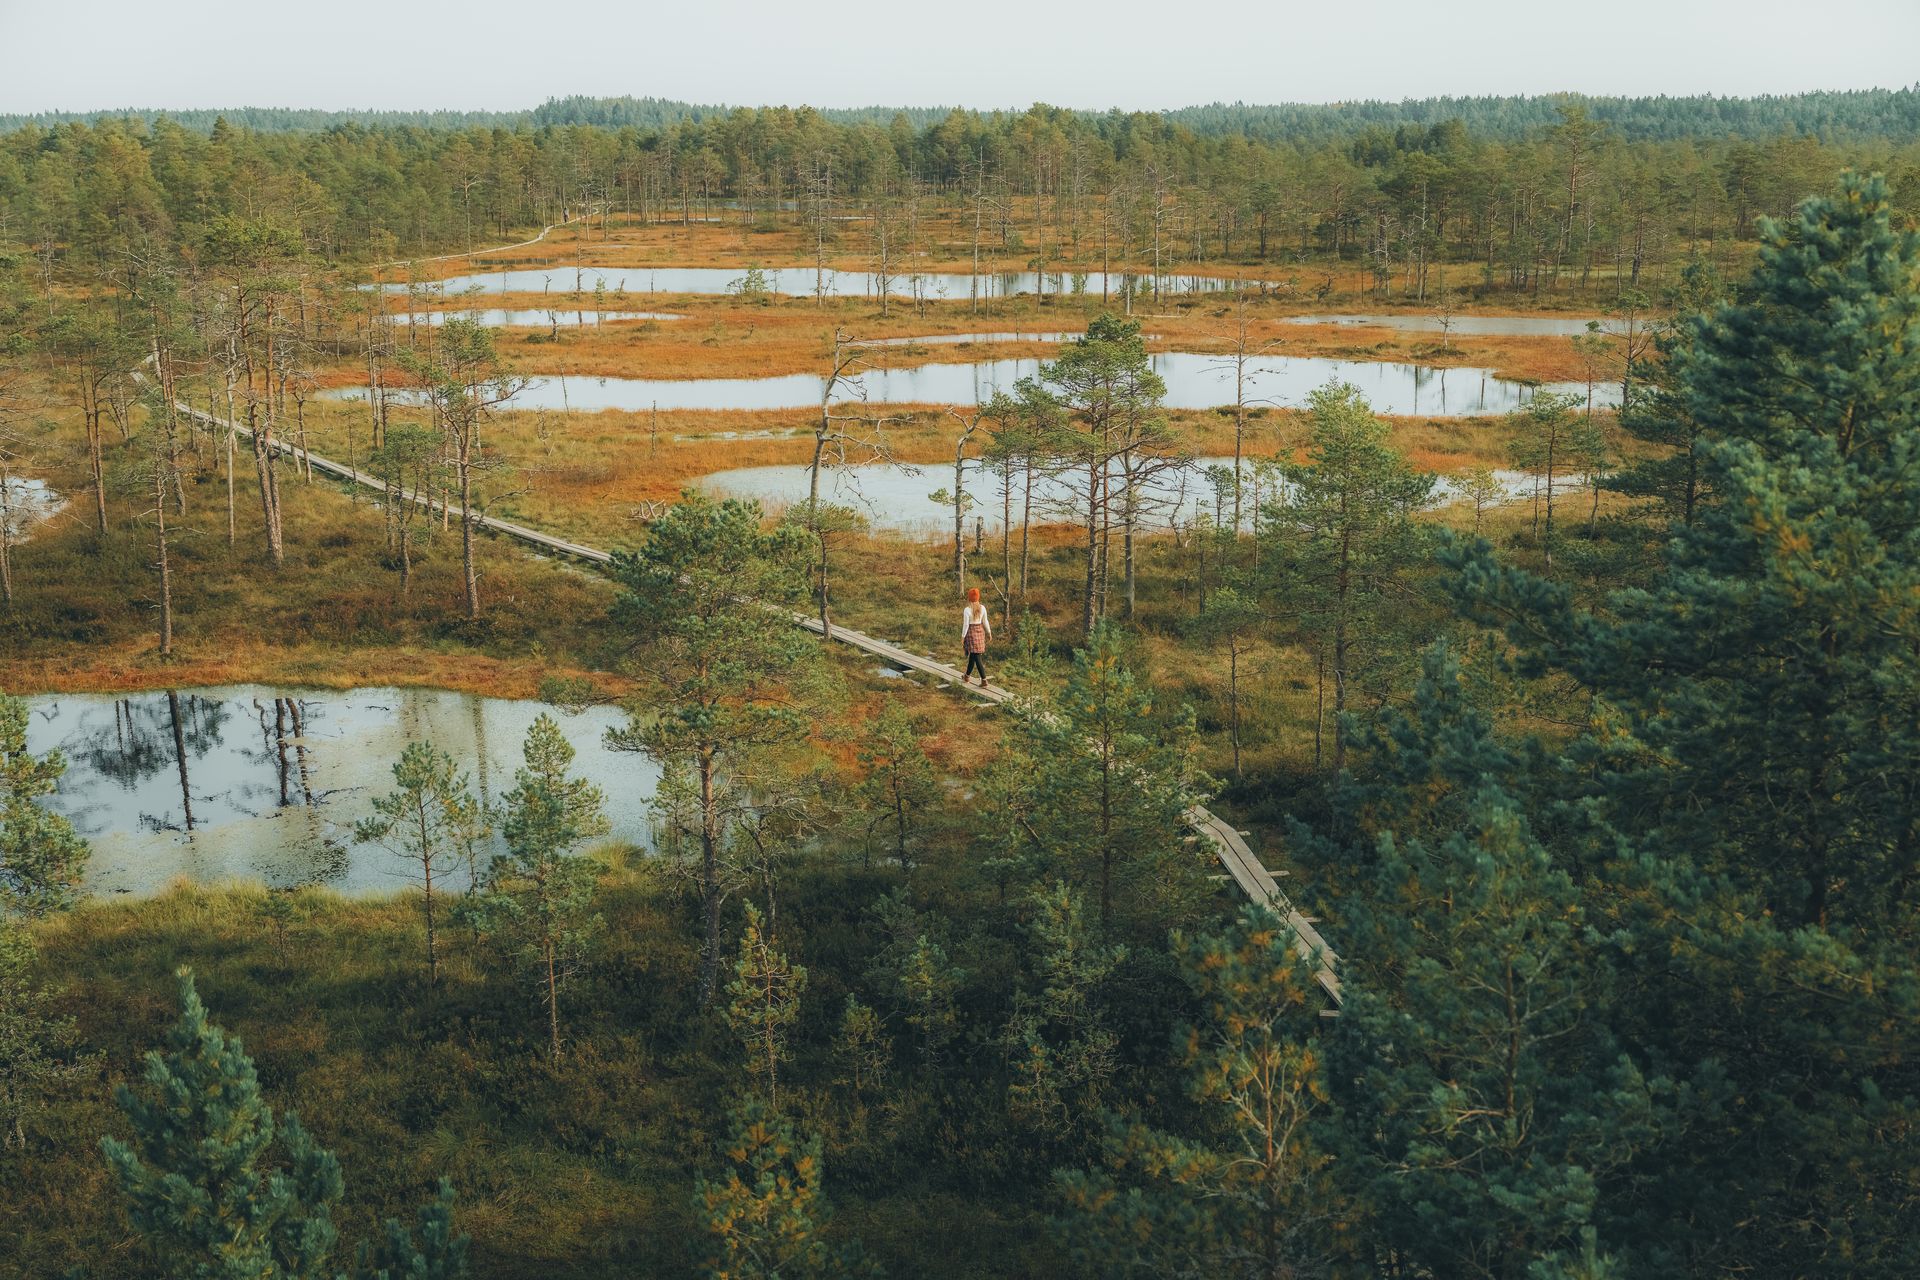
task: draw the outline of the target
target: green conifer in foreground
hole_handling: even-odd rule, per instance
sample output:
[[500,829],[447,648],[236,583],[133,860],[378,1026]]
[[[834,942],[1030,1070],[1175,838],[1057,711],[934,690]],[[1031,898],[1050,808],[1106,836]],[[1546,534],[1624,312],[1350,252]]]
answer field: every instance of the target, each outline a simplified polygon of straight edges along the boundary
[[[165,1037],[165,1050],[147,1054],[144,1092],[121,1086],[114,1093],[134,1132],[131,1143],[104,1137],[101,1145],[131,1221],[170,1278],[197,1280],[341,1280],[326,1265],[339,1236],[332,1217],[345,1188],[336,1157],[318,1145],[292,1113],[278,1124],[243,1046],[209,1021],[188,969],[178,971],[184,1011]],[[380,1243],[362,1246],[353,1280],[459,1280],[466,1272],[467,1239],[451,1230],[452,1186],[443,1180],[436,1199],[420,1212],[418,1243],[406,1228],[390,1220]]]
[[1670,1137],[1627,1194],[1600,1206],[1621,1225],[1601,1242],[1635,1244],[1660,1271],[1906,1277],[1920,1265],[1912,1134],[1920,1120],[1920,978],[1916,908],[1920,889],[1920,429],[1920,235],[1897,229],[1884,179],[1853,176],[1782,224],[1766,224],[1759,270],[1733,301],[1692,322],[1689,343],[1674,350],[1671,397],[1701,429],[1705,502],[1673,534],[1656,580],[1583,611],[1566,590],[1500,564],[1485,550],[1457,557],[1463,601],[1517,644],[1525,670],[1565,677],[1591,693],[1592,725],[1568,745],[1560,787],[1589,836],[1572,853],[1589,885],[1590,928],[1616,940],[1624,999],[1611,1020],[1642,1062],[1678,1081],[1677,1114],[1663,1122]]
[[726,1153],[730,1165],[722,1177],[697,1179],[693,1206],[713,1240],[706,1271],[712,1280],[794,1280],[876,1274],[864,1262],[857,1241],[835,1246],[825,1238],[830,1213],[821,1184],[822,1163],[819,1137],[801,1140],[790,1121],[756,1100],[743,1105],[733,1117],[733,1137]]
[[[271,1277],[287,1280],[319,1280],[338,1235],[331,1216],[343,1192],[342,1172],[332,1154],[320,1148],[292,1114],[280,1125],[261,1093],[255,1068],[240,1044],[210,1023],[188,969],[179,972],[183,1012],[165,1037],[165,1049],[147,1055],[144,1093],[121,1085],[114,1093],[134,1132],[131,1143],[105,1137],[101,1145],[132,1222],[171,1276],[201,1280]],[[273,1168],[268,1154],[278,1137],[286,1168]]]

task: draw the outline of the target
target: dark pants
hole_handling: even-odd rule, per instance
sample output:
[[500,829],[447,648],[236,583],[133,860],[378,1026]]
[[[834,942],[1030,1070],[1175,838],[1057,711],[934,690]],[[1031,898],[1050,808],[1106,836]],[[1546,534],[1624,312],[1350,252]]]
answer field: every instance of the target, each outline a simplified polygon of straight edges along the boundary
[[983,683],[987,678],[983,653],[967,653],[967,664],[963,676],[963,680],[971,676],[977,671]]

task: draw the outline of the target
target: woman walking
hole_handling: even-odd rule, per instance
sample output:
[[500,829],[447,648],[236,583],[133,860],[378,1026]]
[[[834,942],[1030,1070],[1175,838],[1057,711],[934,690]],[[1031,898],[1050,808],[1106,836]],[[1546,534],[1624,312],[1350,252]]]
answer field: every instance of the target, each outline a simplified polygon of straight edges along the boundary
[[984,654],[992,633],[988,608],[980,602],[979,588],[969,588],[967,595],[967,603],[963,609],[962,640],[967,659],[963,681],[978,671],[980,687],[985,688],[988,683],[984,662]]

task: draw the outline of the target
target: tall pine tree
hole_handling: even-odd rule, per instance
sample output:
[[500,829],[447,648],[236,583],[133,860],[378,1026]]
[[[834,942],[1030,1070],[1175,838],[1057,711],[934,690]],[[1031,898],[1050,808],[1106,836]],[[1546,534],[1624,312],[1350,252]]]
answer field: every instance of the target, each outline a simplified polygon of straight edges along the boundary
[[1623,1037],[1649,1066],[1676,1075],[1684,1104],[1641,1195],[1617,1206],[1642,1253],[1669,1270],[1894,1277],[1920,1269],[1920,1184],[1911,1135],[1920,1123],[1920,927],[1920,669],[1920,237],[1894,229],[1885,180],[1847,175],[1837,192],[1764,229],[1759,268],[1739,297],[1696,323],[1673,368],[1674,396],[1699,427],[1708,501],[1674,531],[1663,570],[1647,589],[1617,594],[1602,614],[1574,610],[1566,593],[1477,554],[1461,558],[1460,592],[1468,606],[1507,626],[1531,670],[1564,673],[1591,692],[1592,728],[1569,747],[1568,808],[1596,827],[1584,868],[1615,881],[1608,929],[1622,937],[1632,998],[1615,1013]]
[[1334,1230],[1338,1209],[1325,1151],[1311,1129],[1327,1099],[1316,1036],[1321,997],[1310,967],[1295,951],[1293,933],[1272,912],[1253,906],[1228,930],[1173,938],[1201,1017],[1176,1031],[1172,1048],[1185,1069],[1191,1111],[1177,1129],[1109,1113],[1103,1163],[1097,1169],[1061,1171],[1055,1180],[1067,1210],[1054,1221],[1056,1230],[1078,1258],[1100,1275],[1243,1277],[1247,1280],[1297,1280],[1328,1273],[1341,1249]]
[[501,830],[508,852],[493,859],[479,918],[513,947],[525,971],[534,978],[546,1018],[550,1056],[558,1061],[562,1050],[560,994],[567,981],[579,969],[603,922],[593,909],[600,864],[574,851],[581,843],[608,831],[601,789],[568,773],[576,753],[552,717],[541,713],[530,726],[523,747],[524,766],[515,772],[515,787],[503,796]]
[[1368,780],[1341,787],[1335,806],[1356,817],[1360,830],[1345,844],[1301,832],[1296,846],[1309,864],[1357,866],[1356,884],[1340,901],[1344,1002],[1327,1047],[1327,1076],[1335,1107],[1324,1137],[1361,1202],[1362,1236],[1426,1274],[1516,1280],[1578,1253],[1604,1186],[1651,1142],[1656,1090],[1618,1046],[1603,1015],[1612,992],[1611,969],[1592,944],[1581,887],[1534,830],[1526,784],[1543,765],[1537,747],[1500,742],[1487,718],[1468,706],[1454,662],[1441,649],[1430,655],[1410,712],[1389,711],[1355,743],[1369,760]]
[[1116,919],[1146,923],[1157,934],[1205,894],[1204,863],[1185,844],[1185,813],[1212,784],[1193,764],[1194,732],[1191,711],[1156,715],[1154,691],[1136,676],[1125,659],[1119,630],[1104,621],[1096,626],[1085,648],[1075,652],[1073,670],[1063,691],[1049,704],[1024,707],[1014,733],[1035,770],[1030,779],[1033,816],[1029,830],[1042,855],[1073,882],[1091,883],[1096,890],[1101,929],[1112,929]]

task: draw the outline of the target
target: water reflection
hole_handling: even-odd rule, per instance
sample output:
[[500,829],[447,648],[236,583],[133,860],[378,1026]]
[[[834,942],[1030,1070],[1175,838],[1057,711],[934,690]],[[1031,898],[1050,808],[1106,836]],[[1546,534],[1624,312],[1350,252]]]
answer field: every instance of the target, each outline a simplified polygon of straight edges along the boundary
[[419,324],[431,327],[444,324],[449,315],[471,320],[485,327],[540,327],[560,326],[573,328],[596,327],[601,324],[641,321],[675,321],[685,319],[684,314],[647,311],[598,311],[577,308],[559,309],[516,309],[482,308],[467,310],[458,308],[441,311],[423,311],[397,314],[393,321],[398,325]]
[[[382,849],[353,842],[353,824],[370,813],[370,799],[391,789],[390,764],[409,740],[430,739],[452,754],[487,798],[510,785],[523,737],[542,705],[433,690],[362,689],[344,692],[303,692],[250,687],[125,695],[51,695],[30,700],[29,749],[60,749],[71,765],[50,803],[93,843],[86,888],[93,893],[153,893],[179,875],[197,882],[255,878],[271,885],[327,884],[347,892],[386,892],[408,884],[404,865]],[[641,757],[605,751],[600,736],[622,718],[610,708],[558,720],[579,753],[576,772],[603,786],[615,838],[648,845],[647,808],[658,771]]]
[[[1037,293],[1123,298],[1129,291],[1138,296],[1262,290],[1259,280],[1170,272],[1156,277],[1149,274],[1014,271],[986,273],[894,273],[887,277],[885,290],[890,296],[925,301],[1010,297]],[[616,299],[635,294],[723,295],[741,292],[749,268],[741,267],[556,267],[514,268],[467,274],[422,284],[389,281],[372,287],[391,294],[427,287],[450,294],[473,290],[488,293],[527,292],[604,295]],[[760,286],[773,295],[793,297],[879,297],[882,280],[875,272],[816,270],[810,267],[760,268]]]
[[1284,321],[1289,324],[1379,327],[1402,332],[1449,333],[1453,336],[1579,336],[1589,332],[1588,325],[1601,317],[1555,317],[1480,315],[1455,315],[1445,325],[1437,316],[1416,314],[1291,315]]
[[[874,464],[823,471],[822,499],[863,512],[875,530],[924,538],[951,538],[952,508],[950,501],[935,502],[933,493],[952,484],[951,463],[926,465]],[[1217,468],[1231,476],[1231,456],[1197,458],[1157,469],[1139,488],[1135,512],[1143,527],[1160,530],[1187,525],[1203,513],[1220,516],[1210,472]],[[699,487],[716,495],[756,499],[774,513],[805,501],[809,488],[808,469],[799,465],[779,465],[721,471],[701,479]],[[1073,521],[1084,507],[1085,472],[1035,475],[1031,487],[1031,517],[1035,524]],[[970,463],[965,487],[971,501],[963,525],[969,533],[998,533],[1008,509],[1001,474]],[[1246,459],[1242,472],[1248,522],[1257,503],[1278,497],[1284,487],[1278,476]],[[1504,502],[1529,497],[1537,483],[1533,474],[1513,469],[1494,472]],[[1462,499],[1459,477],[1437,477],[1432,506],[1443,506]],[[1017,528],[1030,496],[1025,478],[1016,474],[1010,499],[1012,520]],[[1585,482],[1582,477],[1561,475],[1555,483],[1569,491]]]
[[[1481,368],[1436,368],[1412,364],[1269,355],[1249,362],[1249,397],[1267,405],[1303,405],[1308,393],[1333,381],[1351,383],[1363,391],[1375,412],[1393,415],[1470,416],[1505,413],[1527,404],[1536,392],[1532,385],[1500,379]],[[514,409],[633,410],[650,409],[744,411],[800,408],[819,405],[825,381],[812,373],[763,378],[650,379],[638,378],[548,377],[531,379],[512,403]],[[836,388],[836,400],[864,399],[869,404],[975,404],[1039,371],[1040,359],[1022,358],[870,370],[851,380],[857,389]],[[1175,352],[1151,355],[1152,366],[1167,384],[1166,406],[1199,410],[1233,402],[1233,372],[1220,356]],[[331,399],[364,399],[364,388],[334,388],[320,394]],[[1596,386],[1596,404],[1611,404],[1618,387]],[[1585,387],[1556,384],[1548,389],[1585,391]],[[388,397],[404,399],[409,393],[394,390]]]
[[17,477],[7,477],[0,487],[0,522],[10,540],[19,541],[29,535],[33,527],[51,516],[64,504],[62,498],[41,479]]
[[[868,339],[861,341],[858,345],[872,347],[908,347],[942,345],[969,345],[978,343],[1015,342],[1057,343],[1071,341],[1084,337],[1084,331],[1057,331],[1023,332],[1015,330],[953,334],[923,335]],[[1142,335],[1150,339],[1154,335]]]

